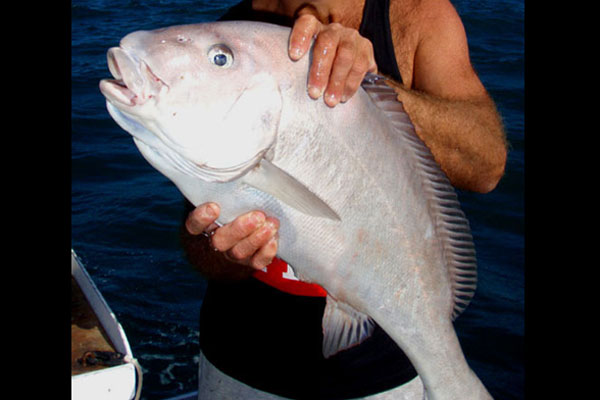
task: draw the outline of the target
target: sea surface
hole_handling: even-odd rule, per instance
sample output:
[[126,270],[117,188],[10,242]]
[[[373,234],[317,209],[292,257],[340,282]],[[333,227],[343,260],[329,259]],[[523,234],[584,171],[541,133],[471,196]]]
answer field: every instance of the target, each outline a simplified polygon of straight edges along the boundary
[[[72,0],[71,5],[71,66],[72,130],[71,135],[72,245],[128,334],[132,349],[144,372],[142,399],[160,399],[195,390],[197,383],[199,312],[205,289],[205,280],[185,261],[178,237],[182,219],[182,197],[175,187],[142,158],[129,136],[110,118],[98,88],[99,81],[110,76],[106,63],[106,51],[130,31],[215,20],[235,1],[144,0]],[[477,291],[471,305],[454,323],[468,362],[496,399],[524,399],[524,52],[524,0],[452,0],[464,23],[469,41],[472,64],[496,102],[504,122],[510,147],[505,175],[496,189],[487,195],[459,191],[459,198],[471,225],[478,257],[479,279]]]

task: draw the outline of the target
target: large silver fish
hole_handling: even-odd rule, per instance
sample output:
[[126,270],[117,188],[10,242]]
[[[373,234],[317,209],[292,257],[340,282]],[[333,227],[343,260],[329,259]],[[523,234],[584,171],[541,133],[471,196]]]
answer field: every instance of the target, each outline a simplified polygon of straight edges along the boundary
[[279,256],[292,265],[300,279],[321,285],[329,294],[323,322],[325,338],[322,351],[328,356],[367,338],[375,320],[406,353],[423,381],[428,400],[492,398],[466,362],[451,321],[466,307],[475,290],[476,264],[470,228],[450,184],[427,148],[416,135],[413,126],[394,93],[379,76],[368,76],[354,97],[332,109],[306,95],[309,57],[293,63],[286,54],[290,28],[255,22],[222,22],[134,32],[122,39],[119,47],[108,50],[108,66],[115,79],[99,83],[110,113],[117,123],[133,136],[135,144],[149,163],[170,179],[195,206],[211,200],[221,205],[220,223],[227,223],[246,211],[258,209],[280,219]]

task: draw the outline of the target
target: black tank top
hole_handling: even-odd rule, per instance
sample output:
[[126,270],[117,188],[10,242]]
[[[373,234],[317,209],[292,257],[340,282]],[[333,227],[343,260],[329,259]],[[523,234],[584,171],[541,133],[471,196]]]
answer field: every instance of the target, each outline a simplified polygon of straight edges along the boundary
[[371,41],[374,49],[375,57],[379,72],[391,77],[398,82],[402,82],[402,78],[398,68],[391,34],[391,30],[389,16],[389,0],[366,0],[363,11],[362,21],[359,30],[360,34]]
[[[326,359],[322,356],[322,319],[326,298],[316,297],[296,296],[279,291],[255,279],[251,278],[233,283],[209,281],[200,313],[200,348],[209,361],[226,374],[260,390],[295,399],[347,399],[366,396],[397,387],[413,379],[417,374],[405,354],[382,329],[377,326],[373,335],[361,344]],[[366,0],[360,34],[373,41],[379,71],[400,80],[389,33],[388,0]],[[221,20],[257,20],[273,22],[272,16],[251,10],[251,0],[246,0],[231,9]],[[290,26],[294,21],[277,16],[277,23]],[[188,213],[193,206],[186,201]]]

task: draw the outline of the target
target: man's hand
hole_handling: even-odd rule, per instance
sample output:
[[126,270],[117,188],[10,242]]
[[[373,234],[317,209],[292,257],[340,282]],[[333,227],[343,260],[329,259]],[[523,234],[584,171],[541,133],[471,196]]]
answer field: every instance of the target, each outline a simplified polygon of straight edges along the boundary
[[277,252],[278,244],[277,240],[278,236],[279,221],[275,218],[266,216],[262,211],[253,211],[240,216],[230,223],[218,228],[215,222],[220,213],[220,207],[214,203],[205,203],[195,208],[189,215],[185,223],[186,229],[193,235],[209,232],[211,233],[211,243],[213,248],[223,253],[228,260],[240,264],[249,266],[256,269],[262,269],[271,263]]
[[289,57],[296,61],[306,54],[310,47],[312,38],[316,36],[313,52],[313,57],[308,80],[308,92],[311,98],[317,99],[323,94],[325,103],[332,108],[340,102],[344,102],[354,95],[367,72],[377,72],[373,49],[371,42],[359,34],[357,30],[345,27],[337,23],[324,25],[312,14],[300,14],[293,26],[289,43]]

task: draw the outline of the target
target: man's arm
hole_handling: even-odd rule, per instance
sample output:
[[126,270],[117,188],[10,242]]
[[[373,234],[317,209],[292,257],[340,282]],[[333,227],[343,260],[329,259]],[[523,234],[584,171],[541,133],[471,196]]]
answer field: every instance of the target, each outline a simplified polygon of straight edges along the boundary
[[[406,30],[407,23],[417,24],[418,40],[410,71],[413,75],[404,77],[409,86],[392,84],[411,119],[420,138],[425,142],[453,185],[459,188],[479,192],[489,192],[495,187],[503,174],[506,157],[505,137],[501,121],[494,104],[471,66],[466,36],[462,23],[453,6],[446,0],[432,0],[424,2],[431,12],[415,13],[416,20],[407,21],[405,17],[398,17],[398,7],[390,7],[392,31]],[[290,57],[297,59],[305,55],[309,48],[311,38],[317,34],[309,76],[308,87],[309,95],[316,99],[323,93],[324,101],[330,106],[334,106],[352,96],[357,90],[365,74],[376,70],[372,48],[369,41],[359,35],[357,31],[337,24],[324,25],[311,13],[303,13],[296,21],[290,37]],[[406,44],[401,42],[410,36],[398,35],[395,39],[396,54],[406,54]]]
[[506,149],[505,136],[501,121],[494,104],[474,71],[470,61],[467,40],[463,25],[453,6],[446,0],[427,0],[431,12],[423,14],[417,22],[421,24],[414,59],[412,80],[409,88],[400,84],[393,85],[419,136],[427,145],[453,185],[459,188],[479,192],[489,192],[495,187],[503,174],[506,160]]
[[485,98],[465,100],[453,100],[432,96],[422,92],[404,89],[398,85],[394,85],[400,101],[411,118],[418,136],[426,143],[434,157],[455,187],[476,192],[487,193],[495,188],[503,174],[506,160],[506,148],[503,130],[499,117],[491,100]]

